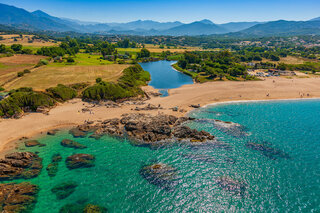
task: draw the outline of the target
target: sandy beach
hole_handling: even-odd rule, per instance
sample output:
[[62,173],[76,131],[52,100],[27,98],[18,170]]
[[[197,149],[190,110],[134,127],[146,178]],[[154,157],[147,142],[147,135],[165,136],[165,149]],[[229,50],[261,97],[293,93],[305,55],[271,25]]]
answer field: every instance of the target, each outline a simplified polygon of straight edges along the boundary
[[[186,85],[176,89],[169,90],[170,95],[167,97],[154,97],[144,103],[148,104],[161,105],[164,109],[144,111],[139,112],[155,114],[162,113],[183,116],[192,109],[191,104],[204,106],[213,103],[235,101],[259,100],[295,99],[320,98],[320,78],[295,78],[291,79],[275,77],[269,78],[263,81],[257,81],[237,82],[233,81],[223,82],[211,82],[200,84]],[[37,113],[31,113],[26,115],[19,119],[2,119],[0,122],[0,152],[14,148],[16,146],[13,142],[23,137],[31,137],[41,133],[45,134],[50,129],[60,128],[82,124],[87,120],[102,120],[119,117],[125,113],[132,113],[136,105],[127,105],[116,108],[107,108],[104,106],[98,106],[92,107],[92,104],[83,102],[79,99],[75,99],[59,105],[51,110],[48,115]],[[177,107],[185,112],[176,112],[172,111],[171,107]],[[81,111],[87,106],[93,113]],[[147,91],[154,90],[150,86],[143,89]]]

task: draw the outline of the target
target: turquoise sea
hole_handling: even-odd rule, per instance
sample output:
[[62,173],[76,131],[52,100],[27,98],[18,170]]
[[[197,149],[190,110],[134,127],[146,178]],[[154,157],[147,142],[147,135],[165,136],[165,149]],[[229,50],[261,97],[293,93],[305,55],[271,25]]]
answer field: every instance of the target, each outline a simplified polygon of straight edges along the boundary
[[[21,144],[22,151],[38,151],[43,160],[44,168],[39,177],[29,180],[40,186],[38,201],[33,212],[40,213],[59,212],[60,208],[67,203],[82,202],[94,203],[108,208],[109,212],[320,212],[320,100],[304,100],[302,101],[288,101],[254,102],[225,104],[212,106],[193,111],[190,116],[201,119],[188,124],[191,127],[208,131],[216,136],[220,140],[230,145],[232,149],[223,149],[210,146],[202,146],[176,145],[155,149],[134,146],[128,141],[105,136],[99,140],[85,138],[75,139],[66,131],[61,131],[55,136],[44,136],[37,139],[42,143],[46,143],[46,147],[26,148]],[[178,169],[179,181],[173,191],[167,191],[160,187],[151,184],[140,176],[139,171],[142,166],[152,162],[160,162],[169,164]],[[64,159],[75,153],[86,153],[96,155],[95,167],[70,170],[66,168]],[[245,196],[238,196],[220,188],[215,181],[222,176],[245,182],[247,186]],[[54,185],[70,180],[74,181],[79,184],[75,192],[65,199],[59,201],[50,190]],[[50,178],[45,169],[54,153],[60,153],[63,157],[56,177]],[[236,130],[216,128],[211,119],[216,119],[238,123],[242,126]],[[60,146],[61,140],[66,138],[74,140],[89,147],[80,151]],[[249,142],[259,143],[272,148],[263,151],[253,150],[245,144]]]

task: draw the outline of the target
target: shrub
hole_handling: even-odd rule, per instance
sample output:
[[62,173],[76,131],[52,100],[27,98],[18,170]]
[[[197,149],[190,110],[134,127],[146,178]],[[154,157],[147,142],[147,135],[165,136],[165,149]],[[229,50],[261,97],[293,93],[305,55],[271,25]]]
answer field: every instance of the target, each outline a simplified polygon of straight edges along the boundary
[[42,59],[41,59],[36,66],[36,67],[45,66],[43,65],[48,65],[49,64],[48,60]]
[[18,72],[17,75],[17,77],[21,77],[24,76],[24,72]]
[[74,58],[70,57],[68,57],[67,60],[68,63],[74,63],[75,62]]
[[0,91],[4,91],[5,89],[2,87],[0,87]]
[[88,84],[90,83],[77,83],[69,85],[70,87],[78,91],[82,90],[90,85]]
[[73,89],[64,85],[59,84],[57,87],[48,88],[46,91],[47,91],[49,95],[55,99],[61,100],[62,101],[66,101],[74,98],[78,95],[77,94],[76,90]]
[[102,80],[100,77],[96,79],[96,83],[100,83]]
[[26,69],[23,71],[26,75],[26,73],[30,73],[32,72],[28,69]]

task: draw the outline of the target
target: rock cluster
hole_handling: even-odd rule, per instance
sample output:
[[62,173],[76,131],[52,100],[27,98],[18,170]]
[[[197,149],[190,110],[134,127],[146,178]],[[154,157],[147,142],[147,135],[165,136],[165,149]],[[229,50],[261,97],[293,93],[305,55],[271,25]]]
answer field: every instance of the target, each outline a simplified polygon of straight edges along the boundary
[[4,213],[18,213],[27,212],[31,211],[36,201],[36,196],[38,192],[38,187],[35,185],[25,182],[17,184],[13,183],[4,184],[0,184],[0,211]]
[[152,104],[148,104],[147,106],[141,107],[137,107],[133,110],[138,111],[147,111],[154,110],[163,109],[160,104],[157,106],[156,106]]
[[17,152],[5,155],[5,158],[0,160],[0,180],[10,180],[14,179],[23,178],[27,179],[32,178],[38,176],[41,171],[42,167],[42,159],[36,154],[29,152]]
[[75,154],[71,156],[69,156],[66,160],[66,164],[69,169],[86,168],[95,166],[94,165],[95,157],[93,155],[87,154]]
[[146,165],[148,166],[143,166],[140,170],[140,175],[150,183],[159,187],[170,191],[174,189],[174,188],[177,184],[178,179],[177,170],[173,167],[167,164],[159,163],[155,163],[157,164]]

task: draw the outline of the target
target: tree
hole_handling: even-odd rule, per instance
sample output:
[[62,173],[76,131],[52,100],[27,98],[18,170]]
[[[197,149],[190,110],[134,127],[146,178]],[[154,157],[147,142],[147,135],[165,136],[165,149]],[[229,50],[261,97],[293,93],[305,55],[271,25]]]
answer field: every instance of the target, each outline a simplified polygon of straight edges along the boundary
[[142,48],[140,52],[139,51],[137,55],[138,57],[139,58],[146,58],[150,57],[151,54],[150,51],[145,48]]
[[22,45],[20,44],[13,44],[12,46],[11,44],[11,49],[16,52],[18,52],[22,50]]

